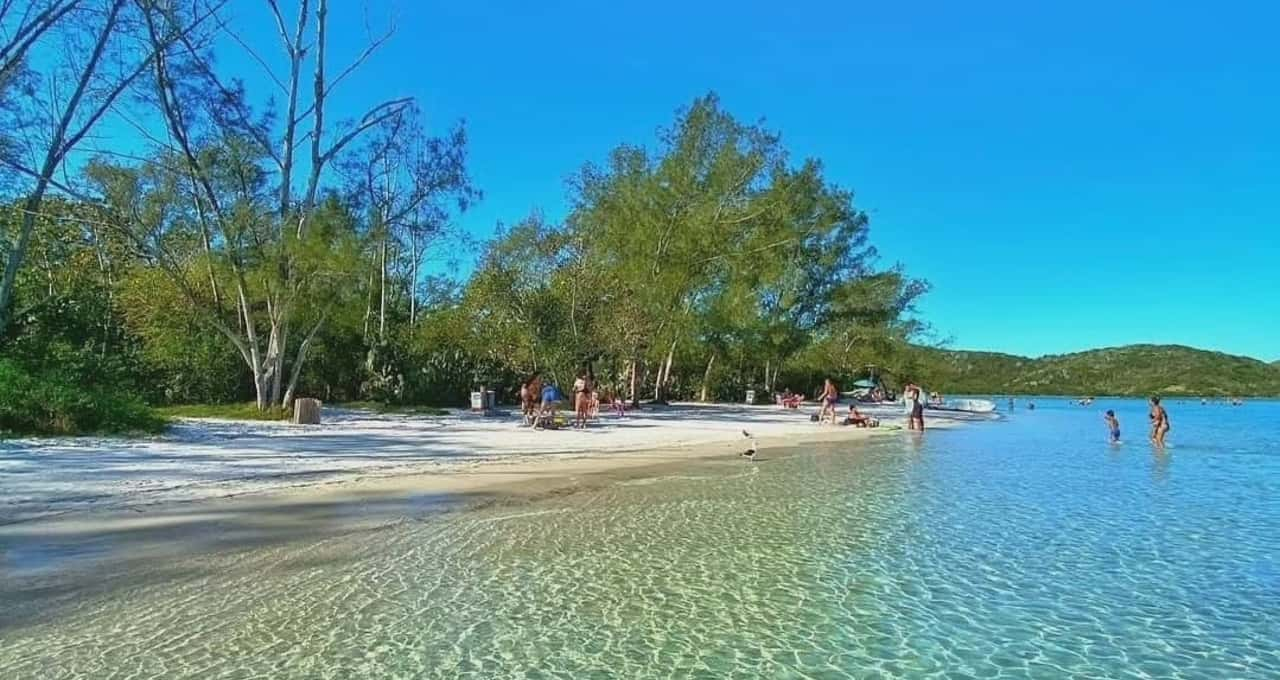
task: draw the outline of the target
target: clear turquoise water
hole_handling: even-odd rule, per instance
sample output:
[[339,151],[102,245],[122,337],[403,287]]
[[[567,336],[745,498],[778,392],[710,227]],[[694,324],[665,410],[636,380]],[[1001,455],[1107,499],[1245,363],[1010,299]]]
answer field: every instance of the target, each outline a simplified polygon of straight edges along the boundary
[[[902,432],[873,443],[770,452],[760,462],[714,461],[660,477],[625,481],[598,490],[522,504],[408,520],[379,531],[239,552],[167,567],[184,575],[105,592],[48,618],[0,628],[0,678],[724,677],[759,678],[923,677],[1280,678],[1280,403],[1252,402],[1241,408],[1170,403],[1172,447],[1161,455],[1144,442],[1145,409],[1140,402],[1098,401],[1091,409],[1038,399],[1036,412],[1016,411],[1005,421],[915,437]],[[1129,442],[1108,446],[1100,412],[1116,407]]]

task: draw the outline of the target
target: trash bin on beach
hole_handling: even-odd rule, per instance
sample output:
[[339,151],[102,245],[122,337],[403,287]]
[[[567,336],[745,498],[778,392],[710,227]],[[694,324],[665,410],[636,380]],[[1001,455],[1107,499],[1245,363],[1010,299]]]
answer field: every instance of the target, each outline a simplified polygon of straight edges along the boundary
[[745,401],[746,404],[751,405],[755,403],[756,393],[754,389],[746,390]]
[[482,413],[487,413],[493,411],[496,406],[496,391],[484,389],[481,385],[481,390],[470,392],[470,407],[473,412]]

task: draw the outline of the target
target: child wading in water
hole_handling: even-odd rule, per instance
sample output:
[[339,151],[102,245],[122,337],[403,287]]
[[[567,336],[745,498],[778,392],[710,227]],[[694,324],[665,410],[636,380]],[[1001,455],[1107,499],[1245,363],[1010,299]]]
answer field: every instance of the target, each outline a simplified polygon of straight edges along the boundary
[[1120,424],[1113,410],[1107,410],[1104,415],[1104,419],[1108,427],[1110,434],[1110,439],[1111,443],[1120,443]]

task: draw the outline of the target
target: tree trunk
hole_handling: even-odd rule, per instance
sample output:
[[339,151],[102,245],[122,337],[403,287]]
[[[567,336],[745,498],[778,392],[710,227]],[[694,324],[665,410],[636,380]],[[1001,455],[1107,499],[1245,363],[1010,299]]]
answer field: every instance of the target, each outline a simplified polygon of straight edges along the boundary
[[410,327],[416,325],[417,297],[417,287],[419,272],[420,255],[418,249],[416,230],[410,230],[411,242],[411,254],[412,258],[411,277],[409,282],[410,296]]
[[384,234],[381,247],[380,272],[380,292],[379,315],[379,341],[385,341],[386,319],[387,289],[387,255],[388,247],[387,238]]
[[374,272],[370,268],[368,280],[366,299],[366,310],[364,316],[363,333],[363,337],[367,344],[370,334],[370,327],[372,316],[372,306],[374,278]]
[[2,280],[0,280],[0,334],[4,333],[8,325],[17,275],[22,263],[34,229],[36,217],[49,181],[43,177],[24,203],[24,210],[18,240],[13,246],[6,264]]
[[668,394],[668,390],[671,380],[671,372],[674,356],[674,351],[678,343],[673,340],[666,359],[662,375],[662,383],[664,402]]
[[666,389],[677,341],[673,340],[665,361],[659,365],[658,375],[656,376],[654,392],[655,395],[654,400],[658,403],[666,403]]
[[710,356],[705,370],[700,393],[700,401],[704,403],[709,402],[709,381],[713,365],[717,355],[713,352]]
[[275,403],[280,399],[284,367],[285,354],[287,349],[288,326],[284,324],[279,324],[279,329],[275,334],[278,339],[275,348],[275,354],[272,360],[271,368],[272,382],[270,396],[270,402]]
[[325,322],[328,315],[324,315],[303,340],[296,354],[290,379],[281,403],[282,407],[286,409],[290,407],[294,399],[297,385],[308,350],[313,339]]
[[662,390],[663,368],[663,361],[658,362],[653,389],[653,402],[656,404],[664,403]]
[[251,367],[255,388],[255,401],[257,409],[261,411],[267,410],[271,404],[268,393],[267,377],[262,370],[261,366],[253,365]]
[[629,397],[632,407],[639,407],[639,395],[640,379],[639,377],[641,364],[639,358],[633,358],[630,364],[630,380]]

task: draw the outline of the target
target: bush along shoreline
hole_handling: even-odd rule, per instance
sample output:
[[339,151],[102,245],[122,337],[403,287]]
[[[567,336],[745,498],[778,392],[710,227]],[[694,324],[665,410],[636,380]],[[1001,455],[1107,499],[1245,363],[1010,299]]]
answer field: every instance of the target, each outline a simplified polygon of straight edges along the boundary
[[0,436],[49,435],[92,435],[159,434],[167,428],[168,421],[133,393],[108,387],[79,384],[55,373],[34,371],[9,359],[0,359]]

